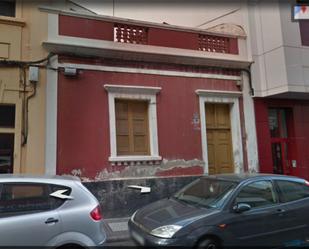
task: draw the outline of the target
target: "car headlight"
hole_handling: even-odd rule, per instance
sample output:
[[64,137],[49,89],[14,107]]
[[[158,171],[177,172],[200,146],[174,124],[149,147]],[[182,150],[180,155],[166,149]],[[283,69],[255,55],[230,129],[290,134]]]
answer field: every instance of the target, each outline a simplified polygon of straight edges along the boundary
[[162,226],[155,229],[150,232],[152,235],[163,238],[172,238],[173,235],[182,228],[182,226],[176,225],[165,225],[167,226]]

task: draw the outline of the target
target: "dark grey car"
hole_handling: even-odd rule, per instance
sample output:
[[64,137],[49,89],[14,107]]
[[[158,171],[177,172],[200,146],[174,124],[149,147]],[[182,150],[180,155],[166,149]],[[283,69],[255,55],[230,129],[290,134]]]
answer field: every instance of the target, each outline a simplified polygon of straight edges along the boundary
[[212,248],[236,246],[251,247],[258,246],[275,247],[304,245],[309,239],[309,189],[308,182],[300,178],[276,175],[232,175],[205,176],[190,184],[173,196],[153,203],[135,212],[128,224],[131,236],[139,245],[148,246],[180,246]]

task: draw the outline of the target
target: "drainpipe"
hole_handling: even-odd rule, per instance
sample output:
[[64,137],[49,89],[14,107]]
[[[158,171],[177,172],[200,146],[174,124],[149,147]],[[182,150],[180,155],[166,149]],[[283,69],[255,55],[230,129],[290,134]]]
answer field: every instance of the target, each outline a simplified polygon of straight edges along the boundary
[[250,95],[253,97],[255,93],[254,90],[252,82],[252,80],[251,67],[253,63],[252,61],[247,69],[239,69],[242,71],[246,72],[248,76],[250,89]]
[[[20,68],[21,72],[20,73],[20,81],[22,89],[23,90],[19,90],[22,94],[22,131],[21,131],[23,139],[22,144],[23,147],[27,144],[28,134],[28,120],[29,100],[32,98],[36,95],[36,87],[37,87],[36,83],[29,83],[33,85],[32,86],[33,91],[32,92],[28,97],[27,94],[27,77],[26,70],[31,66],[35,66],[39,67],[46,68],[46,64],[48,64],[50,59],[56,54],[52,53],[49,53],[47,57],[34,61],[29,61],[7,60],[0,60],[0,68]],[[43,66],[42,63],[47,63]]]

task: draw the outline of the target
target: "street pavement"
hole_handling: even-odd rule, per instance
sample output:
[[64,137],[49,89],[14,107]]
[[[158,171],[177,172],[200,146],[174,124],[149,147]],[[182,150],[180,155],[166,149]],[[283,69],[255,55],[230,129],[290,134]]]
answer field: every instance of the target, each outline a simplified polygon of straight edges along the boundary
[[126,247],[135,246],[135,245],[134,241],[132,241],[129,235],[128,228],[128,223],[129,217],[125,217],[127,218],[120,218],[106,219],[103,221],[103,225],[107,234],[106,246],[111,246],[115,247],[126,246]]

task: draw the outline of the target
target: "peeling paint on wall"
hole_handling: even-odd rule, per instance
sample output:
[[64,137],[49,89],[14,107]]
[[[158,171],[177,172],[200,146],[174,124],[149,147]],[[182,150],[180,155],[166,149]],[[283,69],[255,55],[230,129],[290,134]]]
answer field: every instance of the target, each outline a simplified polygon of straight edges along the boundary
[[169,160],[163,159],[161,163],[157,165],[136,165],[132,166],[132,165],[127,166],[122,169],[118,169],[114,170],[111,167],[111,171],[105,169],[100,172],[96,175],[94,180],[98,181],[101,180],[115,178],[121,178],[140,177],[159,176],[163,176],[173,171],[173,175],[199,175],[203,174],[204,168],[204,162],[200,160],[196,159],[186,161],[184,160]]
[[[244,168],[243,161],[238,161],[234,160],[234,172],[237,173],[242,173],[244,172]],[[240,154],[239,148],[238,150],[237,148],[233,150],[233,157],[236,158],[241,157],[241,152]]]
[[[136,176],[145,177],[163,174],[168,170],[179,175],[188,175],[197,174],[201,168],[205,169],[201,143],[201,127],[202,119],[199,107],[199,99],[195,93],[197,89],[225,91],[238,91],[235,81],[203,78],[185,78],[180,75],[172,77],[161,75],[156,76],[150,75],[83,70],[83,77],[71,79],[59,73],[58,86],[58,112],[57,168],[58,174],[71,174],[72,169],[83,169],[80,176],[92,179],[105,179],[121,177],[132,177]],[[102,89],[102,82],[117,85],[121,84],[146,87],[161,87],[162,91],[157,97],[157,119],[159,155],[166,159],[162,161],[149,161],[129,162],[123,161],[111,162],[107,161],[111,155],[109,126],[108,93]],[[76,122],[76,117],[80,118],[80,122]],[[81,59],[80,63],[88,63]],[[185,97],[186,101],[178,101]]]
[[71,172],[71,174],[74,176],[78,176],[79,178],[82,174],[82,170],[80,169],[73,169]]

